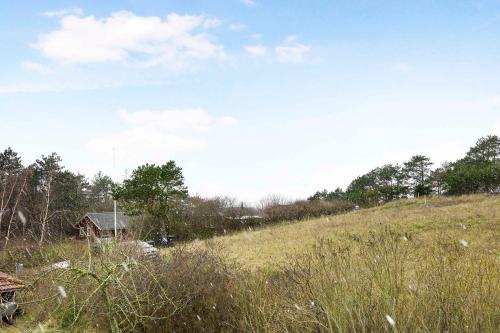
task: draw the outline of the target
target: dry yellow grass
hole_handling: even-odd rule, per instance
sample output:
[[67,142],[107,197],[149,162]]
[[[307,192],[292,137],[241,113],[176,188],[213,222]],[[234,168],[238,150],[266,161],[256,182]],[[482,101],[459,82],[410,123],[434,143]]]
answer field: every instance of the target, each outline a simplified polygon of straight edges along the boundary
[[[136,314],[144,327],[170,327],[170,331],[191,332],[203,330],[207,332],[389,332],[497,332],[500,322],[498,311],[500,296],[500,196],[475,195],[471,196],[401,200],[378,207],[356,211],[341,215],[271,226],[257,230],[239,232],[203,241],[196,241],[184,245],[189,249],[164,250],[167,260],[162,268],[156,263],[150,268],[159,270],[150,278],[144,278],[142,269],[138,276],[126,275],[136,270],[122,270],[119,261],[114,278],[118,281],[130,281],[135,289],[139,280],[145,283],[147,292],[140,292],[141,297],[158,295],[158,288],[168,291],[166,299],[184,289],[189,301],[174,311],[162,300],[154,306],[132,307],[146,312]],[[57,307],[47,314],[46,303],[35,304],[26,316],[19,318],[18,327],[9,327],[7,332],[34,331],[39,321],[67,331],[109,331],[110,325],[96,329],[94,313],[104,314],[103,325],[116,316],[116,306],[131,300],[136,304],[136,296],[118,293],[110,283],[109,295],[113,295],[114,306],[108,308],[97,295],[93,305],[87,305],[88,313],[75,325],[66,326],[74,313],[66,306]],[[100,274],[109,275],[108,266],[118,264],[112,259],[94,260],[93,269]],[[65,288],[75,304],[81,304],[88,294],[70,284]],[[243,267],[219,259],[219,248]],[[49,289],[39,287],[31,297],[40,300]],[[160,308],[167,316],[158,322],[157,313]],[[54,287],[61,281],[45,281]],[[388,315],[397,322],[392,324],[386,319]],[[211,251],[188,251],[192,248]]]
[[291,223],[280,224],[252,231],[244,231],[203,241],[194,241],[188,246],[203,247],[212,242],[219,243],[229,257],[249,268],[271,268],[278,264],[285,264],[290,256],[306,252],[323,237],[341,245],[351,241],[353,237],[359,236],[365,238],[370,232],[388,228],[395,231],[408,234],[415,246],[423,251],[439,238],[444,237],[451,241],[466,240],[470,248],[488,255],[498,255],[500,251],[500,196],[473,195],[457,197],[437,197],[396,201],[374,208],[360,210],[340,215]]

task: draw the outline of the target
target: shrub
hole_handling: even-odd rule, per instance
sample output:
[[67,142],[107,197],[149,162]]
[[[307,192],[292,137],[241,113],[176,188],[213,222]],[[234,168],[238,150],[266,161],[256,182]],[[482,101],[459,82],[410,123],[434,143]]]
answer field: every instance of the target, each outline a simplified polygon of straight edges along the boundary
[[267,222],[275,222],[297,220],[337,214],[354,209],[354,204],[348,201],[337,200],[329,201],[297,201],[293,203],[285,204],[276,204],[268,206],[263,209],[264,220]]
[[36,303],[32,311],[42,314],[48,311],[61,328],[73,331],[86,330],[132,332],[140,331],[155,332],[173,331],[180,332],[204,331],[209,332],[218,332],[228,329],[227,319],[233,311],[233,302],[230,296],[230,287],[233,271],[215,248],[205,250],[193,251],[181,248],[173,250],[167,261],[156,261],[138,260],[115,251],[108,255],[89,257],[87,261],[73,260],[71,269],[64,271],[43,272],[44,278],[36,278],[35,288],[42,293],[35,296],[45,301]]

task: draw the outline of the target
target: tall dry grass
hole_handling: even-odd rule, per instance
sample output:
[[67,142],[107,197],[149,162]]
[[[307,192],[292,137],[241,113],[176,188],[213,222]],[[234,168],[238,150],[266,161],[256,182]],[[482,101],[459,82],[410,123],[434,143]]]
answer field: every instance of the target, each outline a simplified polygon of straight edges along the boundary
[[27,310],[24,325],[36,329],[39,322],[46,331],[199,332],[497,332],[500,325],[500,245],[498,241],[500,221],[500,197],[472,196],[467,197],[403,201],[368,210],[339,216],[282,225],[263,230],[232,235],[207,242],[199,242],[167,251],[160,262],[152,262],[135,259],[128,253],[115,252],[98,255],[83,251],[77,254],[66,249],[67,256],[57,254],[73,261],[72,270],[45,272],[34,269],[28,278],[32,283],[30,289],[19,298]]
[[[270,272],[259,271],[254,279],[248,280],[241,290],[245,290],[240,301],[242,331],[259,332],[383,332],[387,331],[408,332],[496,332],[500,326],[500,273],[497,259],[474,254],[463,246],[445,237],[426,250],[427,255],[416,261],[412,260],[413,245],[401,234],[388,230],[370,235],[367,239],[356,238],[357,246],[340,246],[328,241],[322,242],[311,251],[294,260],[289,266]],[[395,321],[394,326],[389,323],[387,316]]]

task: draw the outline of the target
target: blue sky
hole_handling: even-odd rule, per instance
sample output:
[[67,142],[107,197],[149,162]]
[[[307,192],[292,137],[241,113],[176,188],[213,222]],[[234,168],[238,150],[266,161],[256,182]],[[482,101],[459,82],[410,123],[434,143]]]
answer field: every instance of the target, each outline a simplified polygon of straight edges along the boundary
[[191,193],[206,195],[231,195],[253,203],[268,194],[275,193],[291,198],[303,198],[322,188],[344,187],[355,177],[387,162],[403,162],[416,153],[428,154],[436,164],[458,158],[481,136],[500,133],[500,5],[497,1],[281,1],[248,0],[204,1],[142,1],[0,1],[0,138],[3,148],[10,146],[21,153],[26,164],[51,151],[59,152],[68,168],[91,176],[99,170],[113,175],[113,147],[116,155],[116,178],[120,179],[141,163],[162,163],[173,158],[182,167]]

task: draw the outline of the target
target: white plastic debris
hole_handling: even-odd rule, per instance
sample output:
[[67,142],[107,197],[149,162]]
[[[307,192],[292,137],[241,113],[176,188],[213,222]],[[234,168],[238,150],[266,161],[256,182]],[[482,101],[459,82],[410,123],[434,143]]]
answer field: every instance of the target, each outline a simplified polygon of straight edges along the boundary
[[121,264],[125,271],[128,272],[129,270],[129,268],[127,262],[124,262]]
[[67,295],[65,290],[63,286],[58,286],[57,288],[59,295],[63,298],[67,298]]
[[466,240],[462,239],[459,241],[462,246],[467,247],[468,247],[468,242]]
[[298,304],[294,304],[294,306],[297,310],[301,310],[301,308]]
[[24,267],[23,263],[16,263],[15,267],[16,271],[16,275],[18,275],[22,273],[24,269]]
[[19,219],[23,225],[26,225],[27,221],[26,217],[25,216],[22,212],[22,211],[19,210],[17,211]]
[[200,321],[203,319],[198,315],[196,315],[197,319]]
[[396,322],[391,316],[387,315],[386,316],[385,315],[386,319],[390,325],[394,327],[396,323]]
[[55,269],[69,269],[71,265],[70,259],[65,261],[59,262],[52,265],[51,267]]

